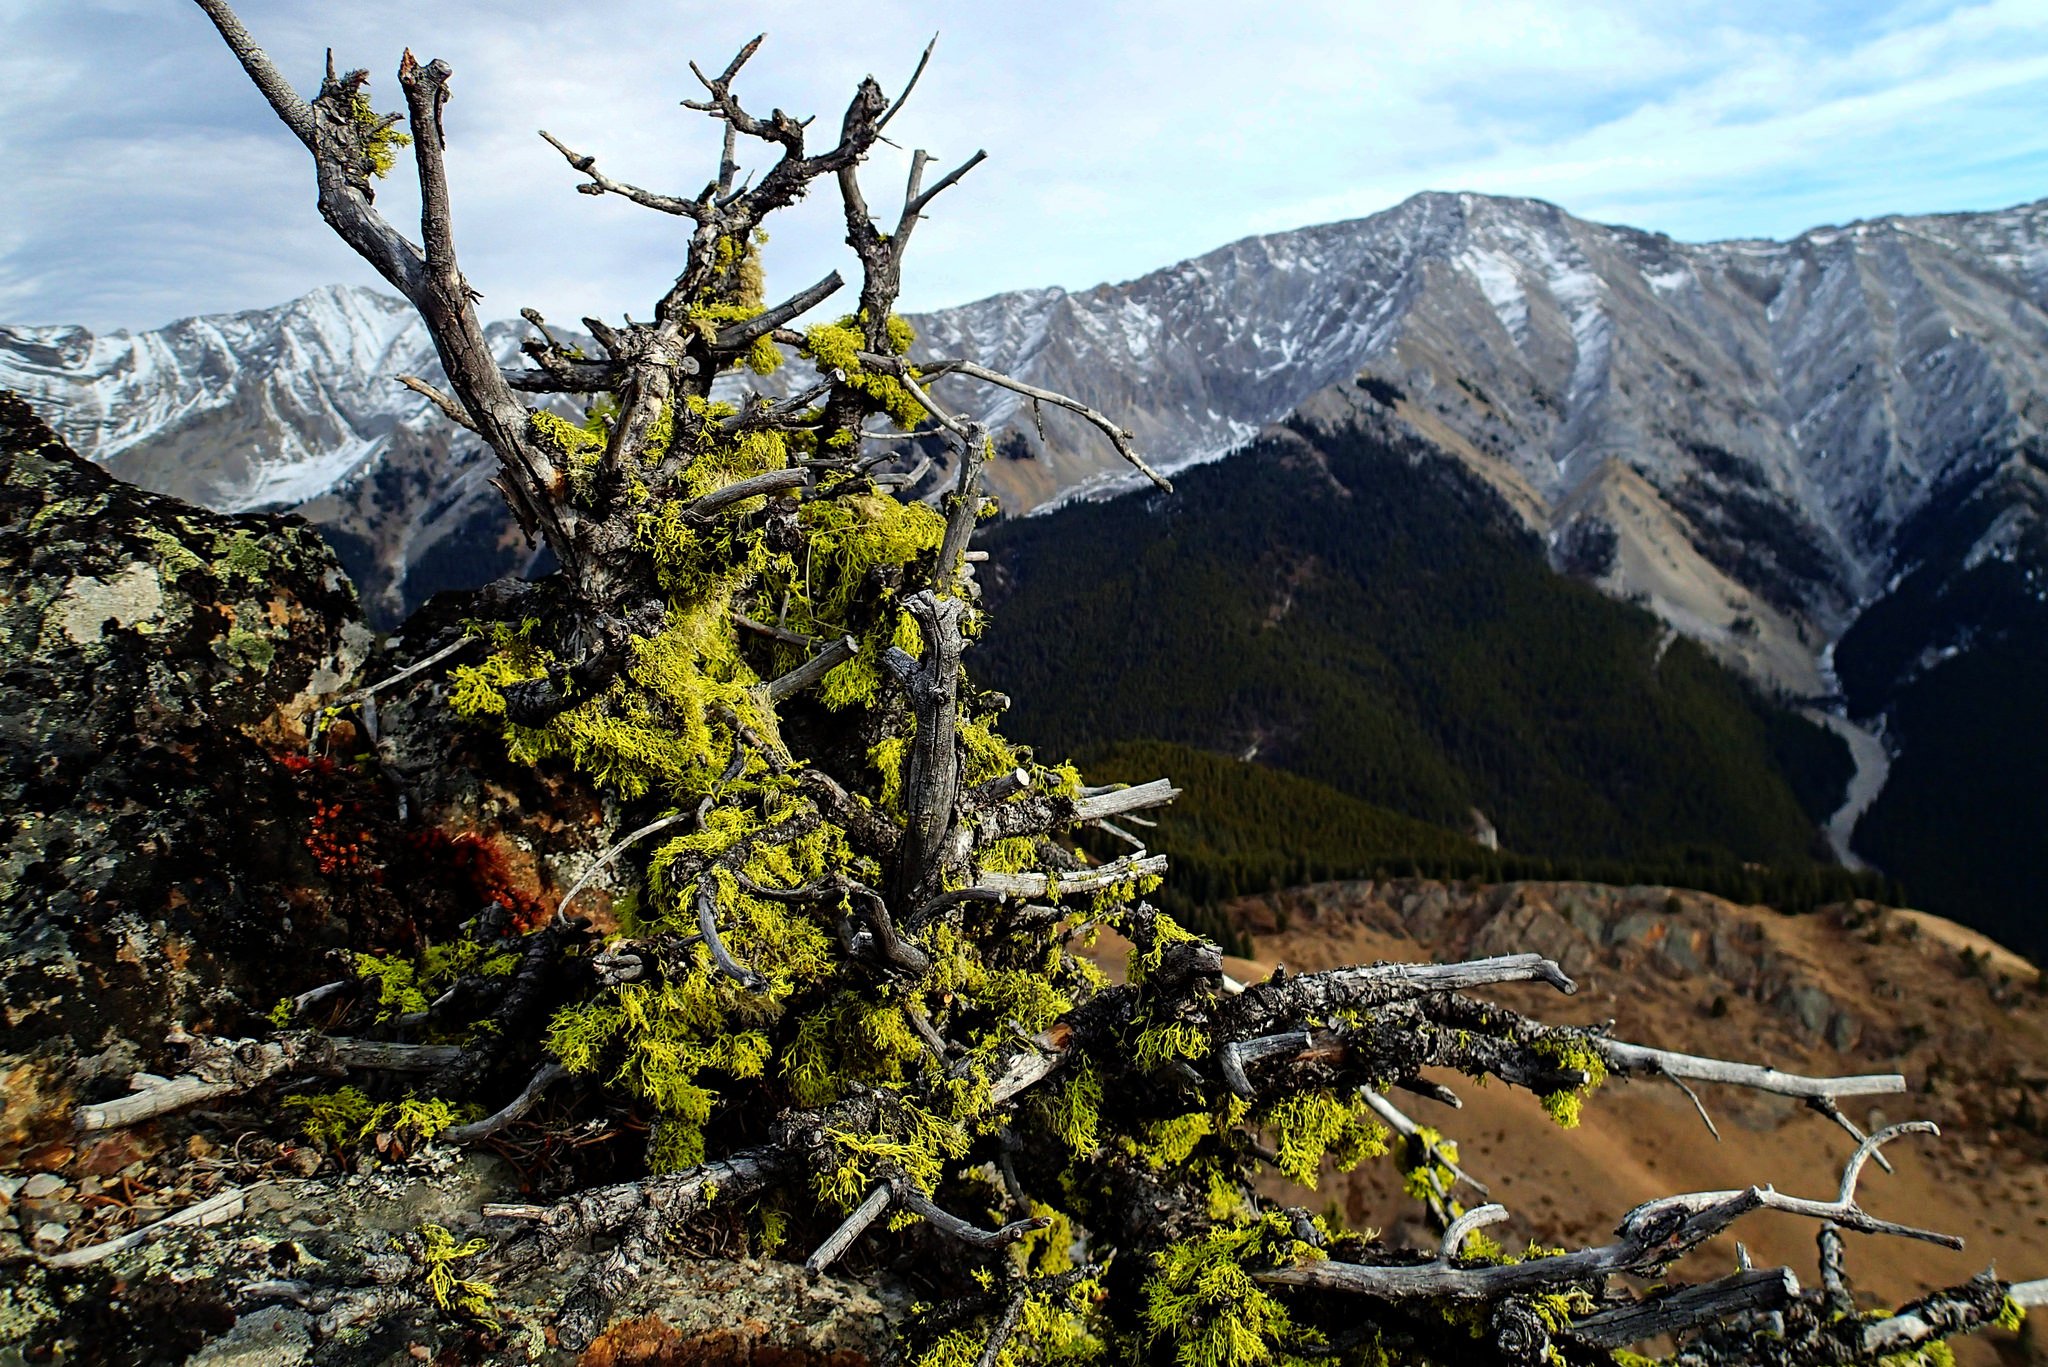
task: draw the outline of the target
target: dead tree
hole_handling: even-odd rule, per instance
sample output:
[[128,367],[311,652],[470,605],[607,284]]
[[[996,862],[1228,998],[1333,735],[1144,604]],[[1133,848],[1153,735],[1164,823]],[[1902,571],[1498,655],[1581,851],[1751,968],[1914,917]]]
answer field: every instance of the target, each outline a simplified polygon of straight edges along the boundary
[[[1863,1137],[1840,1113],[1839,1097],[1904,1090],[1897,1075],[1814,1079],[1671,1053],[1530,1019],[1467,994],[1506,981],[1571,982],[1534,954],[1453,965],[1385,964],[1237,986],[1222,975],[1219,952],[1144,903],[1165,862],[1143,851],[1096,865],[1066,839],[1078,828],[1172,800],[1169,783],[1094,790],[998,734],[1001,699],[973,687],[962,660],[982,624],[970,552],[990,440],[939,384],[990,383],[1075,411],[1164,488],[1109,417],[958,358],[912,357],[913,336],[894,311],[907,247],[932,203],[983,158],[933,178],[919,150],[890,228],[877,226],[860,175],[909,93],[862,81],[834,129],[744,104],[735,86],[758,38],[685,100],[723,135],[717,171],[694,195],[640,189],[544,132],[592,195],[616,195],[682,224],[682,268],[643,321],[584,319],[601,355],[561,342],[534,312],[523,365],[492,356],[458,261],[445,166],[449,67],[402,57],[403,117],[375,112],[364,71],[328,70],[310,102],[295,92],[222,0],[196,0],[314,164],[322,216],[422,315],[448,386],[404,378],[497,453],[506,502],[561,566],[549,582],[496,595],[504,614],[451,675],[453,704],[527,758],[565,757],[615,798],[618,831],[601,874],[635,902],[629,933],[599,944],[567,914],[421,1010],[329,1041],[302,1033],[202,1046],[193,1078],[143,1079],[137,1098],[93,1108],[85,1123],[109,1127],[296,1071],[413,1070],[429,1091],[488,1113],[443,1140],[477,1142],[516,1123],[565,1078],[587,1080],[579,1104],[646,1121],[645,1174],[542,1203],[493,1207],[503,1235],[486,1259],[499,1272],[572,1261],[579,1285],[550,1329],[566,1347],[590,1342],[621,1292],[717,1208],[745,1210],[757,1236],[817,1270],[851,1258],[915,1263],[931,1307],[909,1327],[906,1353],[927,1363],[1012,1363],[1103,1354],[1196,1364],[1311,1360],[1601,1362],[1627,1343],[1676,1334],[1685,1362],[1868,1362],[2009,1314],[2032,1290],[1983,1279],[1878,1320],[1840,1314],[1842,1232],[1955,1242],[1866,1212],[1856,1198],[1860,1170],[1914,1124]],[[1444,1235],[1433,1254],[1398,1251],[1262,1197],[1252,1180],[1266,1166],[1300,1178],[1418,1136],[1390,1094],[1442,1095],[1446,1071],[1534,1090],[1563,1122],[1607,1073],[1746,1087],[1805,1099],[1852,1134],[1838,1193],[1794,1198],[1766,1186],[1665,1197],[1627,1213],[1611,1243],[1552,1256],[1511,1256],[1477,1234],[1503,1210],[1458,1199],[1467,1177],[1439,1147],[1419,1146]],[[1759,1208],[1815,1218],[1834,1272],[1811,1294],[1780,1268],[1644,1299],[1626,1288]],[[844,285],[836,273],[776,304],[762,297],[761,225],[822,181],[838,192],[861,279],[844,317],[804,322]],[[950,487],[931,504],[904,498],[889,429],[950,440]],[[404,123],[423,201],[417,242],[379,214],[373,183],[394,164]],[[1114,926],[1134,943],[1127,985],[1109,987],[1071,945],[1094,925]],[[788,349],[815,373],[780,396],[713,391],[719,376],[778,367]],[[422,1021],[467,1044],[423,1054],[378,1038]],[[329,1289],[336,1324],[403,1293]]]

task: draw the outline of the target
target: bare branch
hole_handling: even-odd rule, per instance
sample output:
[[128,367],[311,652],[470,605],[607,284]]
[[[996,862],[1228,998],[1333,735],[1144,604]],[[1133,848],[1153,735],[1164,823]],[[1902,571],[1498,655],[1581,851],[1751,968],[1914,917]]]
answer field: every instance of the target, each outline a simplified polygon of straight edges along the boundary
[[[1040,402],[1052,404],[1078,414],[1107,436],[1119,455],[1163,491],[1171,492],[1173,485],[1139,456],[1133,445],[1134,437],[1102,414],[1076,399],[1040,388],[966,360],[947,360],[921,363],[918,368],[927,379],[934,379],[945,374],[959,374],[1017,392]],[[872,356],[864,353],[859,357],[865,366],[892,362],[900,379],[908,363],[894,357]]]
[[480,429],[476,423],[455,399],[415,376],[402,375],[395,378],[400,384],[426,398],[435,405],[452,421],[473,433],[480,433]]
[[718,908],[716,884],[708,873],[700,879],[695,898],[695,908],[700,931],[718,969],[746,989],[758,991],[766,987],[766,981],[752,969],[739,964],[731,956],[718,933],[716,919]]
[[[985,150],[978,150],[968,160],[930,187],[908,199],[904,211],[905,222],[914,222],[935,197],[956,183],[988,157]],[[898,238],[902,236],[905,230],[899,229]]]
[[567,908],[576,895],[587,886],[620,854],[640,840],[693,818],[694,813],[679,812],[666,815],[638,828],[621,838],[606,849],[588,866],[557,903],[556,918],[566,919]]
[[1907,1087],[1902,1074],[1884,1074],[1826,1078],[1812,1078],[1783,1073],[1772,1068],[1687,1055],[1598,1037],[1588,1040],[1613,1072],[1624,1076],[1638,1072],[1692,1081],[1712,1081],[1795,1098],[1854,1096],[1903,1093]]
[[173,1041],[188,1048],[187,1072],[170,1079],[139,1073],[131,1082],[134,1092],[117,1099],[80,1108],[73,1119],[77,1130],[88,1133],[123,1128],[199,1103],[244,1092],[279,1077],[309,1073],[334,1075],[353,1070],[433,1072],[462,1058],[461,1046],[397,1044],[296,1032],[285,1032],[265,1041],[173,1035]]
[[895,1183],[895,1200],[902,1208],[920,1216],[948,1236],[977,1248],[989,1250],[1005,1247],[1027,1234],[1047,1227],[1051,1221],[1041,1217],[1015,1221],[993,1231],[984,1230],[945,1211],[934,1203],[911,1182],[900,1179]]
[[804,1264],[807,1273],[816,1277],[837,1260],[888,1207],[893,1199],[890,1183],[885,1182],[876,1185],[867,1196],[809,1257]]
[[472,1143],[487,1138],[522,1118],[537,1104],[545,1091],[568,1076],[567,1070],[557,1063],[549,1063],[537,1071],[518,1095],[499,1111],[481,1120],[444,1131],[440,1138],[447,1142],[459,1144]]
[[142,1245],[173,1229],[218,1224],[239,1216],[246,1206],[247,1189],[236,1186],[112,1240],[39,1258],[44,1267],[71,1268],[88,1266]]
[[1373,1087],[1359,1087],[1359,1096],[1398,1134],[1405,1138],[1422,1143],[1426,1157],[1430,1162],[1447,1168],[1456,1179],[1472,1187],[1483,1196],[1490,1196],[1490,1188],[1468,1174],[1456,1163],[1451,1161],[1435,1141],[1426,1139],[1420,1126]]
[[1649,1338],[1680,1333],[1704,1324],[1721,1322],[1742,1314],[1778,1310],[1791,1302],[1801,1292],[1798,1280],[1789,1268],[1748,1269],[1707,1284],[1679,1289],[1667,1295],[1573,1320],[1568,1333],[1574,1338],[1593,1347],[1614,1350]]
[[1097,867],[1053,875],[1035,872],[1017,873],[982,872],[975,885],[978,889],[1005,897],[1032,899],[1098,891],[1135,879],[1164,875],[1168,860],[1161,854],[1140,857],[1125,857]]
[[753,497],[776,493],[800,487],[809,482],[809,473],[800,467],[786,467],[746,477],[706,493],[685,508],[684,516],[694,522],[703,523],[720,510]]
[[936,46],[937,38],[936,32],[922,53],[912,75],[901,93],[876,120],[875,130],[878,135],[903,107],[914,90],[925,69]]
[[858,655],[858,643],[851,637],[843,637],[828,645],[798,667],[762,685],[763,694],[770,703],[776,703],[814,686],[833,670]]
[[597,169],[595,157],[575,152],[545,130],[538,130],[540,136],[558,151],[573,169],[591,178],[587,184],[578,187],[579,191],[595,195],[610,193],[657,211],[694,220],[700,217],[700,206],[687,200],[646,190],[630,184],[614,180]]
[[787,644],[814,648],[825,644],[823,639],[787,630],[779,626],[766,624],[735,610],[729,614],[736,624],[744,629]]
[[310,150],[316,150],[313,112],[250,34],[225,0],[195,0],[212,21],[253,82],[288,128]]
[[715,355],[735,355],[744,351],[760,338],[787,324],[819,303],[842,287],[843,281],[836,269],[826,277],[780,304],[752,318],[734,324],[720,331],[710,346]]

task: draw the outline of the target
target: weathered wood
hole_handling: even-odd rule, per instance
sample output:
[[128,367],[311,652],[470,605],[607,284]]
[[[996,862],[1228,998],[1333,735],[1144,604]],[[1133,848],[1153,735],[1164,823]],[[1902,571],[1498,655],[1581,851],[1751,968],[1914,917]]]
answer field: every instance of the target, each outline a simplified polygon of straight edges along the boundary
[[1710,1283],[1680,1289],[1663,1296],[1574,1320],[1567,1331],[1570,1337],[1589,1346],[1611,1350],[1663,1335],[1675,1334],[1739,1315],[1780,1309],[1799,1295],[1799,1280],[1788,1267],[1746,1270]]

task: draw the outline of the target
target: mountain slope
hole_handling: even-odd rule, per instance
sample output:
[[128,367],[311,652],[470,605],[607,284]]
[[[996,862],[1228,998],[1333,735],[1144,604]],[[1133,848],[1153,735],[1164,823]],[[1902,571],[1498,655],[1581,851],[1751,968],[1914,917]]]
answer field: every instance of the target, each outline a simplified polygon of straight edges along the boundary
[[[2029,964],[1938,917],[1859,903],[1801,917],[1664,888],[1521,882],[1497,887],[1382,880],[1330,884],[1240,901],[1224,911],[1253,934],[1260,962],[1232,968],[1255,980],[1277,962],[1296,972],[1421,955],[1446,960],[1536,950],[1561,962],[1580,989],[1568,999],[1539,984],[1486,992],[1519,1009],[1591,1023],[1612,1022],[1617,1037],[1824,1076],[1895,1069],[1907,1076],[1908,1094],[1845,1102],[1844,1111],[1863,1129],[1914,1118],[1938,1122],[1942,1133],[1891,1147],[1895,1172],[1865,1171],[1862,1188],[1873,1214],[1921,1227],[1969,1232],[1963,1252],[1885,1238],[1851,1241],[1847,1266],[1865,1303],[1894,1305],[1983,1269],[2048,1265],[2048,1131],[2043,1047],[2048,1047],[2048,997]],[[1719,1124],[1719,1142],[1708,1135],[1685,1092],[1656,1080],[1605,1084],[1586,1101],[1582,1128],[1561,1132],[1532,1097],[1499,1087],[1458,1087],[1462,1110],[1404,1092],[1395,1104],[1460,1146],[1459,1164],[1513,1213],[1501,1241],[1582,1247],[1610,1239],[1617,1219],[1637,1202],[1678,1191],[1725,1190],[1767,1182],[1790,1194],[1833,1195],[1852,1141],[1802,1104],[1725,1087],[1698,1087],[1700,1102]],[[1316,1210],[1334,1201],[1352,1224],[1387,1229],[1424,1251],[1437,1245],[1395,1163],[1377,1161],[1292,1198]],[[1785,1262],[1810,1283],[1818,1275],[1811,1223],[1760,1219],[1734,1230],[1758,1263]],[[1676,1267],[1679,1281],[1723,1276],[1738,1255],[1726,1234]],[[2029,1334],[2020,1341],[1957,1343],[1960,1363],[2030,1362]]]
[[[1484,467],[1532,526],[1574,545],[1581,524],[1600,523],[1620,534],[1610,591],[1646,594],[1663,616],[1763,677],[1805,692],[1823,687],[1814,662],[1862,601],[1891,575],[1892,537],[1945,483],[1997,464],[2048,415],[2048,201],[1996,213],[1901,217],[1806,233],[1790,242],[1689,243],[1577,219],[1542,201],[1430,193],[1365,219],[1252,238],[1120,285],[1015,292],[915,318],[924,355],[965,355],[1114,412],[1165,469],[1218,457],[1322,391],[1367,369],[1391,386],[1450,455]],[[434,498],[370,506],[349,497],[387,459],[471,504],[467,453],[391,375],[432,372],[431,349],[394,299],[330,288],[276,310],[181,322],[153,333],[95,338],[77,329],[0,329],[0,381],[37,399],[81,448],[135,480],[227,507],[301,503],[340,488],[340,502],[311,512],[377,544],[393,579],[424,552],[363,530],[375,518],[421,520]],[[1014,454],[988,476],[1014,513],[1115,484],[1129,473],[1098,436],[1063,412],[1035,414],[1021,396],[947,380]],[[1653,563],[1673,555],[1701,562],[1660,577]],[[425,450],[394,450],[400,430],[425,437]],[[491,329],[509,356],[515,324]]]
[[2048,450],[2032,443],[2000,467],[1948,490],[1909,525],[1901,539],[1901,570],[1887,592],[1851,627],[1834,654],[1853,711],[1886,718],[1886,737],[1898,751],[1888,782],[1856,828],[1856,848],[1919,891],[1926,907],[1970,924],[2039,959],[2048,953],[2048,894],[2044,894],[2042,832],[2048,829],[2048,605]]
[[[1464,829],[1475,806],[1492,818],[1504,846],[1529,856],[1682,861],[1691,855],[1802,865],[1815,849],[1816,819],[1840,793],[1839,741],[1767,705],[1691,643],[1670,638],[1653,618],[1548,570],[1539,544],[1483,486],[1387,421],[1327,429],[1304,420],[1267,432],[1225,465],[1190,471],[1173,497],[1134,494],[1000,527],[988,537],[992,627],[969,661],[978,679],[1017,698],[1011,730],[1051,751],[1076,751],[1141,736],[1255,758],[1420,819]],[[1804,810],[1788,772],[1834,764],[1833,777],[1804,787],[1815,809]]]
[[[2048,635],[2028,596],[2048,572],[2048,548],[2031,527],[2048,405],[2048,200],[1993,213],[1890,217],[1773,242],[1688,243],[1583,221],[1536,200],[1426,193],[1370,218],[1250,239],[1120,285],[1015,292],[917,318],[921,355],[961,354],[1084,398],[1131,427],[1148,453],[1170,470],[1218,456],[1290,413],[1328,427],[1394,416],[1435,461],[1462,468],[1536,537],[1551,563],[1643,607],[1774,693],[1845,701],[1866,755],[1880,730],[1893,753],[1892,779],[1855,836],[1867,858],[1911,867],[1911,887],[1953,913],[2048,926],[2048,857],[2033,854],[2034,794],[2048,789],[2029,693]],[[104,338],[64,328],[0,328],[0,384],[24,390],[89,454],[135,481],[229,507],[292,505],[321,525],[361,584],[371,618],[389,626],[432,590],[522,568],[528,552],[486,481],[487,461],[390,376],[436,373],[426,341],[395,299],[328,289],[283,307]],[[1112,490],[1128,475],[1099,436],[1063,412],[1035,413],[1021,397],[953,380],[948,394],[994,424],[1002,454],[987,475],[1014,513]],[[1417,753],[1410,783],[1440,812],[1459,788]],[[1984,876],[1996,875],[2001,910],[1964,913],[1991,895]],[[511,356],[516,328],[493,324],[492,339]],[[1967,735],[1941,721],[1960,707],[1973,722]]]
[[[371,618],[389,626],[437,589],[480,583],[521,566],[527,554],[498,495],[486,482],[496,467],[478,440],[446,423],[428,401],[395,383],[401,373],[440,382],[440,367],[424,327],[404,301],[369,290],[329,286],[278,308],[183,320],[156,331],[97,336],[78,328],[0,328],[0,387],[23,393],[81,454],[145,488],[225,511],[290,510],[307,515],[326,535],[361,588]],[[496,324],[486,332],[502,358],[516,356],[517,324]]]

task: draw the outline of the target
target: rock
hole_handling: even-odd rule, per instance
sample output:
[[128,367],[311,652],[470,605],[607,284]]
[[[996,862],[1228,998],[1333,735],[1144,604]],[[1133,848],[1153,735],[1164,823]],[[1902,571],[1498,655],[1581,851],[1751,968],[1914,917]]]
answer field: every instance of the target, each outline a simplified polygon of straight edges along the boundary
[[31,1175],[20,1188],[20,1196],[27,1200],[42,1200],[51,1198],[65,1189],[66,1184],[61,1178],[51,1173],[43,1172]]
[[230,1331],[187,1360],[192,1367],[284,1367],[307,1360],[313,1349],[311,1320],[304,1312],[288,1307],[272,1306],[239,1317]]
[[104,1178],[115,1177],[129,1166],[147,1155],[148,1145],[131,1132],[118,1132],[85,1147],[76,1160],[76,1170],[84,1174]]
[[306,849],[281,816],[294,810],[292,777],[264,747],[302,741],[309,708],[354,669],[370,639],[355,613],[353,592],[324,543],[301,521],[220,515],[124,485],[67,449],[17,396],[0,392],[0,714],[0,999],[9,1027],[0,1052],[0,1165],[68,1134],[67,1113],[80,1091],[119,1092],[138,1065],[167,1066],[162,1041],[169,1023],[208,1017],[234,1023],[276,1001],[281,965],[317,963],[318,908],[299,909]]

